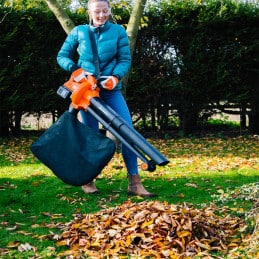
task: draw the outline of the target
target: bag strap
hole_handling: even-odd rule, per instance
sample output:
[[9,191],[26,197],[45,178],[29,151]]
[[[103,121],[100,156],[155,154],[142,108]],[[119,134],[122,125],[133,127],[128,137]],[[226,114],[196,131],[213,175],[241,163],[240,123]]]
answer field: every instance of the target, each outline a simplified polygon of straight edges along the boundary
[[94,35],[90,28],[90,26],[88,26],[88,30],[91,43],[93,54],[94,59],[94,63],[97,75],[97,80],[99,80],[100,76],[100,69],[98,53],[95,39]]

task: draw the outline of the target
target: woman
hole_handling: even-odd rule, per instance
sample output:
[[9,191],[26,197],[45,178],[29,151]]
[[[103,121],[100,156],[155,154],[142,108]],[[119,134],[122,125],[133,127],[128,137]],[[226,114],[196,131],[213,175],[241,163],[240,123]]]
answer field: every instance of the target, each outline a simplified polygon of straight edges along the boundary
[[[57,59],[58,64],[65,70],[69,72],[73,72],[79,69],[83,69],[86,73],[97,77],[98,73],[95,68],[94,60],[88,28],[93,32],[97,47],[98,52],[101,84],[100,97],[106,103],[125,120],[132,126],[131,116],[124,98],[121,92],[122,85],[121,80],[127,74],[131,64],[131,58],[128,38],[125,30],[121,25],[110,23],[108,20],[111,13],[110,5],[108,0],[88,0],[88,12],[90,24],[76,26],[70,33],[63,44],[58,54]],[[144,197],[150,197],[155,195],[146,190],[141,183],[138,172],[137,157],[133,152],[122,144],[122,154],[127,170],[129,183],[128,188],[128,194],[132,195],[136,195]],[[98,132],[98,121],[85,111],[80,111],[83,123],[93,128]],[[97,193],[98,191],[93,181],[81,187],[85,193]],[[79,56],[77,63],[72,60],[77,50]]]

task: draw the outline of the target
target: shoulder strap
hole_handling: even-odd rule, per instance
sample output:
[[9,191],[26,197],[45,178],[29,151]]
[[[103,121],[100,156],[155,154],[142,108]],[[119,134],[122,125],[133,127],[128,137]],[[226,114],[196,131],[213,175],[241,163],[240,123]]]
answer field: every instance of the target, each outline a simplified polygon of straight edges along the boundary
[[90,26],[88,26],[88,30],[91,43],[93,54],[94,59],[94,63],[96,70],[97,76],[97,80],[99,79],[100,75],[100,71],[99,60],[97,48],[95,38],[93,33],[90,28]]

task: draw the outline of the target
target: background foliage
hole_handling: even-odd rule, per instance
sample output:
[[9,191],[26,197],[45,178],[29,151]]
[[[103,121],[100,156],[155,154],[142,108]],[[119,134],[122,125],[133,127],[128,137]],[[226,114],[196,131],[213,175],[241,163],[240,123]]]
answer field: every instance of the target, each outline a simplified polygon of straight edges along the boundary
[[[190,133],[203,123],[214,113],[219,110],[224,112],[229,107],[234,114],[233,108],[239,108],[243,119],[242,126],[246,124],[245,115],[249,115],[249,128],[251,132],[259,133],[258,48],[259,33],[257,27],[259,19],[258,6],[241,3],[229,0],[219,1],[163,1],[159,4],[149,5],[143,18],[142,25],[138,38],[126,93],[128,102],[136,122],[141,121],[141,126],[146,129],[161,130],[177,127],[185,133]],[[35,8],[31,8],[27,5],[20,9],[0,6],[0,28],[1,32],[0,47],[0,94],[1,98],[0,111],[0,135],[19,132],[21,115],[25,113],[35,113],[52,112],[54,119],[68,107],[69,101],[62,100],[56,93],[57,88],[65,81],[69,75],[58,67],[56,60],[57,53],[66,36],[56,19],[47,9],[45,5]],[[114,16],[119,24],[127,24],[129,16],[128,10],[119,6],[114,9]],[[68,13],[73,21],[78,24],[87,22],[84,12],[80,8],[78,13]]]

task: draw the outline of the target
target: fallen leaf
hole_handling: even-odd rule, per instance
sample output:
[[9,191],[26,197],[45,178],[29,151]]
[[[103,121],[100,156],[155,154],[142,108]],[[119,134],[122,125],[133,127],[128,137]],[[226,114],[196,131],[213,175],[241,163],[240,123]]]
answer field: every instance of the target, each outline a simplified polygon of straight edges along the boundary
[[24,243],[26,244],[20,244],[18,247],[18,251],[22,252],[27,251],[33,250],[33,247],[28,243]]
[[8,248],[12,248],[17,247],[20,245],[20,241],[12,241],[8,243],[6,247]]
[[[92,258],[103,258],[112,256],[114,258],[123,258],[123,256],[135,258],[179,258],[179,256],[184,256],[184,258],[192,258],[197,255],[209,256],[210,251],[225,251],[236,248],[244,240],[236,238],[239,229],[244,228],[245,224],[243,220],[237,217],[232,217],[228,214],[219,216],[216,212],[218,208],[214,205],[199,209],[186,205],[173,205],[156,201],[144,201],[137,203],[127,201],[120,206],[113,208],[107,208],[93,214],[75,215],[75,219],[65,224],[60,226],[62,233],[57,237],[56,244],[59,246],[66,246],[70,249],[60,254],[60,256],[68,256],[80,257],[80,255]],[[53,240],[54,235],[48,236]]]

